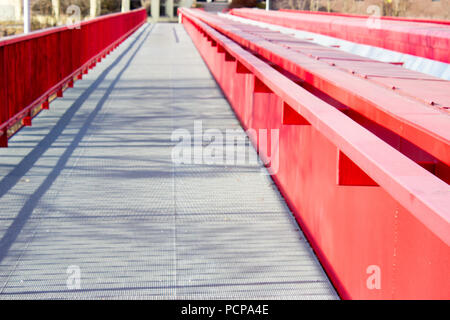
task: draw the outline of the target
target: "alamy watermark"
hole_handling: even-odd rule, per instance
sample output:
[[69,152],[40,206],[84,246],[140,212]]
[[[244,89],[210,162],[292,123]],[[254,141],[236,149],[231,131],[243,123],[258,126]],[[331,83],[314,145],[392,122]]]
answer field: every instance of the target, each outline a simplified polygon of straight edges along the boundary
[[[279,129],[249,129],[245,133],[240,129],[227,129],[223,130],[215,129],[209,129],[203,130],[203,124],[201,120],[194,121],[193,131],[186,129],[177,129],[172,132],[171,140],[176,143],[172,150],[172,162],[176,164],[193,164],[216,165],[232,166],[247,165],[256,165],[259,163],[265,166],[267,170],[260,170],[264,174],[277,174],[279,166],[279,155],[278,151],[279,135]],[[258,141],[258,151],[260,159],[248,140],[250,139],[255,142]]]
[[66,22],[66,26],[70,29],[80,29],[81,27],[81,10],[79,6],[73,4],[69,6],[68,6],[66,10],[66,16],[67,14]]
[[81,289],[81,270],[79,266],[75,265],[71,265],[67,268],[66,272],[68,275],[68,277],[66,281],[66,285],[69,290],[76,290]]
[[370,29],[381,29],[381,16],[382,10],[380,6],[376,5],[371,5],[367,7],[367,12],[369,15],[368,19],[366,21],[366,26]]
[[369,275],[366,280],[366,285],[369,290],[380,290],[381,288],[381,268],[377,265],[369,265],[366,270],[366,273]]

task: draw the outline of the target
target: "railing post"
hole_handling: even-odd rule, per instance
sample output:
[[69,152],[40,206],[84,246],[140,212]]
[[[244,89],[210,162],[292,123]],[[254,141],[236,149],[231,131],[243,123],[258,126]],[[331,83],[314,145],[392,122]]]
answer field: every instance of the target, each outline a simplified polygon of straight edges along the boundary
[[30,126],[32,125],[32,121],[31,112],[27,114],[22,120],[22,125],[25,126]]
[[4,132],[0,132],[1,136],[0,134],[0,148],[3,148],[8,147],[8,143],[7,130],[2,131]]

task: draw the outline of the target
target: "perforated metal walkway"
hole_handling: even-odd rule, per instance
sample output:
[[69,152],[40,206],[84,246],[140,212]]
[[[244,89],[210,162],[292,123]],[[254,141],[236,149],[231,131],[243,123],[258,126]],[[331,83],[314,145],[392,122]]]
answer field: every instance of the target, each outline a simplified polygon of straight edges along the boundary
[[[170,136],[178,127],[193,132],[194,120],[202,120],[203,129],[238,129],[244,134],[225,99],[181,25],[157,24],[142,27],[72,89],[66,90],[64,98],[53,101],[50,111],[42,113],[33,120],[33,126],[24,128],[10,140],[10,148],[0,150],[0,298],[80,298],[85,299],[126,298],[175,299],[191,298],[290,299],[336,299],[337,295],[273,183],[258,164],[229,166],[200,164],[178,165],[171,162],[174,144]],[[77,267],[80,272],[79,290],[75,279]]]

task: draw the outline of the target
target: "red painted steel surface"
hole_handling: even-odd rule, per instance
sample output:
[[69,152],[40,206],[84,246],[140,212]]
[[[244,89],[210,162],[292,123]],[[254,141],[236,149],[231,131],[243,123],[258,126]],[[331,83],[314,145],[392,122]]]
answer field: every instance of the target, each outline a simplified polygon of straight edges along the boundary
[[[450,130],[448,130],[448,109],[424,103],[414,91],[426,95],[430,93],[420,88],[430,89],[430,84],[434,88],[433,92],[443,91],[436,95],[437,101],[445,104],[449,102],[450,82],[428,76],[386,63],[376,62],[362,58],[311,43],[274,31],[231,21],[227,19],[213,16],[197,11],[196,16],[241,45],[295,75],[303,82],[302,86],[319,96],[330,95],[334,101],[350,109],[349,115],[370,130],[374,131],[392,145],[418,162],[433,161],[437,163],[439,176],[446,182],[450,182]],[[411,91],[402,86],[398,87],[380,86],[377,81],[392,81],[393,84],[404,83],[411,80],[417,81]],[[352,72],[344,66],[347,61],[354,64]],[[357,65],[360,61],[367,65],[363,68]],[[328,63],[329,59],[334,59],[333,63]],[[413,100],[404,95],[410,95]],[[379,74],[380,70],[386,74]]]
[[147,18],[145,8],[129,12],[107,15],[81,23],[79,28],[72,26],[57,27],[0,40],[0,145],[7,146],[6,130],[16,122],[25,117],[23,124],[27,125],[31,124],[31,119],[26,118],[27,114],[35,107],[47,102],[50,96],[55,93],[61,98],[63,87],[73,85],[73,77],[77,75],[80,80],[81,74],[86,73],[89,66],[99,57],[110,51],[145,22]]
[[[427,164],[417,164],[352,119],[345,107],[332,105],[299,85],[294,75],[287,76],[219,32],[212,19],[205,24],[206,15],[191,9],[180,9],[183,24],[226,96],[245,129],[279,129],[280,141],[273,141],[273,152],[278,153],[279,161],[270,165],[280,167],[272,176],[296,217],[341,297],[348,299],[404,299],[413,298],[450,299],[450,281],[448,274],[450,267],[450,190],[449,185],[425,169]],[[367,286],[368,270],[373,265],[380,267],[381,289],[371,289]],[[259,150],[261,158],[269,157],[263,150]],[[258,139],[253,137],[252,141],[257,147]]]
[[[386,16],[382,16],[378,18],[382,19],[381,20],[404,21],[408,22],[427,23],[437,24],[450,25],[450,20],[426,19],[413,18],[399,17]],[[349,14],[333,12],[326,12],[320,11],[314,12],[302,10],[286,9],[278,9],[282,12],[299,13],[312,14],[310,13],[332,16],[340,16],[354,18],[362,18],[366,19],[371,17],[369,15]]]
[[450,45],[450,25],[435,22],[431,23],[396,19],[380,19],[376,26],[368,25],[366,17],[350,17],[338,14],[321,14],[297,11],[270,11],[251,9],[231,9],[230,14],[254,20],[306,31],[317,33],[363,44],[374,46],[443,62],[450,63],[449,49]]

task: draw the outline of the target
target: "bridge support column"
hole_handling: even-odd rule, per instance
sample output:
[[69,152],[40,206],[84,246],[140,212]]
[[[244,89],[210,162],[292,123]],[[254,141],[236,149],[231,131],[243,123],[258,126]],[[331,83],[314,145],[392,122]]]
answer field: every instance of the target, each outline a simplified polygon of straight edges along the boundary
[[159,19],[160,13],[160,0],[151,0],[151,16],[153,20],[153,21],[157,21]]
[[174,11],[173,13],[174,7],[174,0],[166,0],[166,15],[171,18],[175,17],[174,16]]

